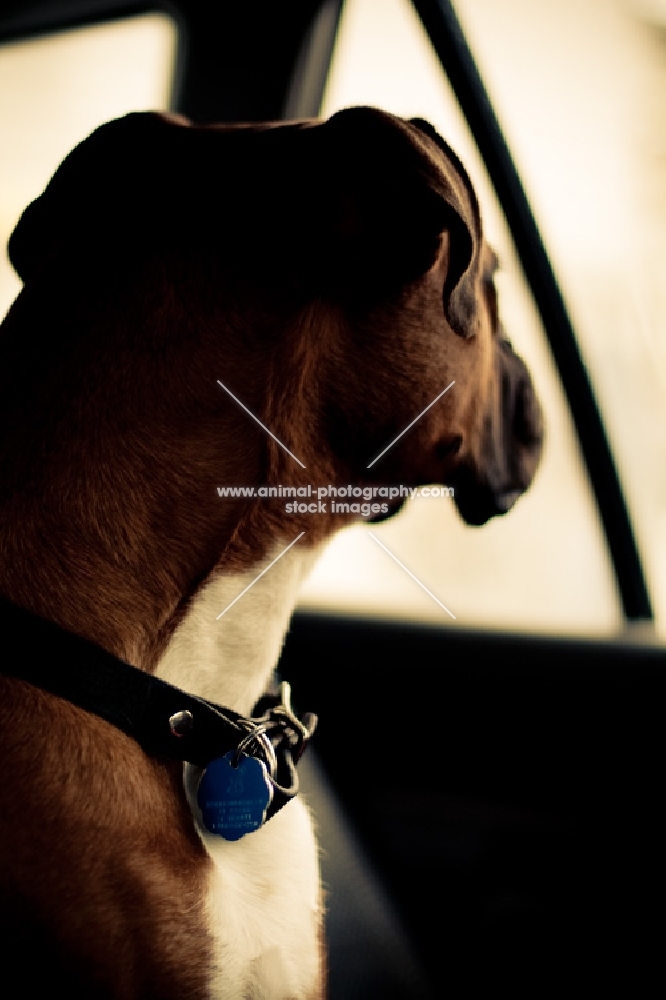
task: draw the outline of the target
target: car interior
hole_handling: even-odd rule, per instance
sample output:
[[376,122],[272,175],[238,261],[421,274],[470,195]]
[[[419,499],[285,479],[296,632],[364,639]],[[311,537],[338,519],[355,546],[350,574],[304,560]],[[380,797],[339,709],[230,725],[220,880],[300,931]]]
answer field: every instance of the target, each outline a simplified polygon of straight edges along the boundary
[[[481,529],[463,527],[449,499],[423,500],[376,530],[437,597],[436,603],[354,527],[335,540],[307,583],[278,664],[299,709],[317,712],[319,727],[300,768],[303,793],[313,809],[322,847],[331,1000],[418,1000],[435,997],[600,995],[608,988],[631,996],[652,995],[663,981],[664,840],[663,789],[666,627],[666,340],[663,321],[666,203],[656,192],[663,180],[666,7],[656,2],[593,0],[584,16],[578,5],[511,0],[292,0],[288,3],[191,0],[145,3],[123,0],[0,0],[0,189],[0,225],[4,245],[20,213],[71,147],[100,123],[133,109],[168,108],[199,122],[251,122],[327,116],[345,104],[371,104],[429,119],[469,164],[503,269],[498,283],[517,347],[529,364],[546,410],[547,452],[533,488],[510,514]],[[595,149],[650,104],[634,79],[654,98],[661,151],[636,189],[645,202],[647,234],[629,243],[619,187],[608,194],[614,213],[600,201],[622,171],[609,153],[594,174]],[[598,115],[583,85],[601,102],[606,71],[637,104]],[[0,274],[0,309],[7,310],[20,285],[7,262]],[[610,32],[633,41],[638,76],[627,61],[618,66]],[[630,273],[614,242],[636,263],[631,295],[613,275]],[[549,112],[549,92],[572,111],[560,119]],[[583,234],[564,230],[566,219],[578,220]],[[631,139],[651,156],[645,133]]]

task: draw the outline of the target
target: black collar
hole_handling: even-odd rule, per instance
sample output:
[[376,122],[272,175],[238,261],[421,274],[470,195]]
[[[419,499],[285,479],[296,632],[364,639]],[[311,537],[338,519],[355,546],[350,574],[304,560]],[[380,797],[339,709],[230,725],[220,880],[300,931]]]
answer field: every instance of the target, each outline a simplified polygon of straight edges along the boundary
[[203,767],[242,745],[243,752],[262,761],[270,774],[274,792],[266,818],[270,817],[299,791],[295,766],[316,726],[316,717],[308,712],[300,722],[290,707],[288,684],[282,683],[279,694],[266,695],[255,707],[251,718],[245,717],[230,709],[190,694],[124,662],[93,643],[0,598],[0,629],[4,650],[0,664],[0,673],[26,681],[105,719],[134,739],[149,754],[191,763]]

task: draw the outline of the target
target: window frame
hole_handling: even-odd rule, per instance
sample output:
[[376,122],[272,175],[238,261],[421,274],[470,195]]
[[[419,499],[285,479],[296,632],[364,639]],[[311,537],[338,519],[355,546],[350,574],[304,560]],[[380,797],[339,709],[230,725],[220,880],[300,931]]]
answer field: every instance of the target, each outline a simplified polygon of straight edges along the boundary
[[525,277],[541,319],[571,413],[609,550],[625,619],[629,622],[654,622],[654,615],[630,517],[611,450],[592,385],[583,362],[576,335],[523,186],[500,127],[488,94],[452,4],[450,0],[412,0],[446,74],[476,143],[505,216]]

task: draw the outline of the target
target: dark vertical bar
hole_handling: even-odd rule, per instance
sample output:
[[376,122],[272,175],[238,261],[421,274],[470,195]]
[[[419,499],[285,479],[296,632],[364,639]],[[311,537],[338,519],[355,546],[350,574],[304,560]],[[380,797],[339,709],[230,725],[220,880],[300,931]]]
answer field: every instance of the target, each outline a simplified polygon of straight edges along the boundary
[[567,396],[610,550],[624,612],[628,619],[653,619],[653,614],[628,512],[591,384],[582,361],[571,322],[522,185],[483,83],[450,0],[412,0],[428,33],[471,129],[505,214],[525,276],[534,297]]
[[302,44],[299,56],[295,64],[282,112],[282,116],[285,120],[317,117],[319,114],[334,48],[342,5],[342,0],[324,0],[315,16]]
[[[234,3],[214,3],[209,0],[179,0],[175,5],[186,28],[186,48],[176,109],[196,121],[254,121],[279,120],[282,116],[294,77],[294,71],[308,36],[316,42],[319,37],[315,26],[326,24],[330,3],[326,0],[292,0],[288,3],[278,3],[273,0],[251,0]],[[329,62],[330,54],[325,45],[321,49],[322,57]]]

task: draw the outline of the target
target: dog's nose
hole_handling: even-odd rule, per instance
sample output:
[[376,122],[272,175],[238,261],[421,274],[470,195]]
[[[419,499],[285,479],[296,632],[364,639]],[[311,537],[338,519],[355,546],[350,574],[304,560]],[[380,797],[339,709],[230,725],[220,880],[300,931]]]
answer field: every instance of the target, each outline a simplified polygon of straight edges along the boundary
[[544,437],[544,422],[541,406],[535,393],[530,375],[522,360],[514,353],[509,343],[503,341],[498,344],[497,369],[500,389],[495,401],[486,414],[484,431],[475,451],[468,453],[449,479],[449,485],[454,486],[454,498],[459,511],[466,523],[476,526],[484,525],[490,518],[508,512],[531,484],[540,460]]

